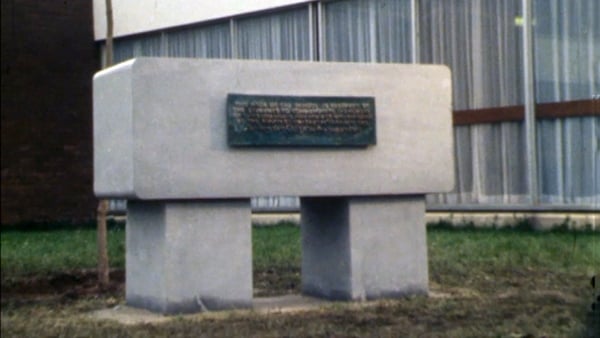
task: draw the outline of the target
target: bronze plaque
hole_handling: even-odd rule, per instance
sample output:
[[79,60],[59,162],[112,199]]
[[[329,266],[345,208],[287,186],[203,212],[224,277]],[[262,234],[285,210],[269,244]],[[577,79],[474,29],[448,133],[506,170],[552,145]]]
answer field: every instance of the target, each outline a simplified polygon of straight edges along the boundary
[[339,146],[362,147],[376,144],[375,111],[375,99],[371,97],[288,96],[229,94],[227,98],[227,127],[228,145],[233,146],[306,146],[335,147]]

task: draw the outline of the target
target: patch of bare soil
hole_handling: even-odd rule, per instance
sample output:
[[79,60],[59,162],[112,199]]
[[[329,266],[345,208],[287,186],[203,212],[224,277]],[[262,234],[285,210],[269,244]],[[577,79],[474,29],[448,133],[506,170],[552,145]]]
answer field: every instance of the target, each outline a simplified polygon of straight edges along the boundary
[[300,293],[300,269],[293,267],[272,267],[262,270],[255,270],[253,278],[254,288],[254,297],[268,297],[296,293]]
[[[110,277],[110,285],[103,287],[98,284],[97,274],[95,270],[78,270],[42,275],[6,278],[2,278],[1,293],[3,302],[7,301],[16,302],[29,302],[42,299],[49,300],[76,300],[84,297],[103,296],[111,296],[122,297],[124,293],[125,272],[121,269],[111,270]],[[254,272],[254,297],[266,297],[296,293],[300,293],[300,272],[298,268],[288,267],[274,267]]]
[[[99,309],[111,309],[123,301],[124,272],[120,270],[111,271],[111,284],[106,288],[98,287],[95,271],[74,271],[26,278],[2,279],[2,337],[12,337],[50,335],[60,336],[70,329],[74,336],[104,337],[109,336],[322,336],[362,337],[370,336],[475,337],[491,336],[514,337],[545,337],[594,336],[600,330],[590,326],[591,335],[586,335],[586,309],[591,301],[588,291],[577,275],[541,270],[497,269],[493,271],[475,271],[466,278],[433,273],[430,284],[431,297],[409,297],[399,300],[385,300],[373,303],[331,307],[321,310],[264,316],[258,314],[228,315],[221,319],[194,317],[164,322],[160,326],[142,325],[124,327],[110,322],[100,324],[79,319],[75,315]],[[300,293],[300,268],[273,267],[254,272],[255,297]]]
[[2,302],[8,302],[17,303],[22,302],[26,303],[42,299],[49,300],[58,300],[63,301],[79,299],[85,297],[94,296],[109,295],[118,296],[123,294],[125,277],[124,270],[112,270],[110,273],[110,283],[106,286],[100,286],[98,282],[96,270],[78,270],[41,275],[7,278],[2,277],[1,292]]

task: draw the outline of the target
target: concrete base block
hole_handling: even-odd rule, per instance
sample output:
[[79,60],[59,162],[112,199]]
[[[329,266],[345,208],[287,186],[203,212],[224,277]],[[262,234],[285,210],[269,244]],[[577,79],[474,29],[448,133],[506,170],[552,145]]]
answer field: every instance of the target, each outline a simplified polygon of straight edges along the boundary
[[424,195],[413,196],[301,198],[302,254],[302,289],[305,294],[335,300],[360,300],[397,297],[414,294],[428,294],[428,268],[425,217],[425,200]]
[[252,278],[251,214],[250,199],[223,200],[163,201],[128,201],[128,223],[126,229],[126,301],[128,305],[166,314],[196,312],[201,311],[252,307],[253,286]]

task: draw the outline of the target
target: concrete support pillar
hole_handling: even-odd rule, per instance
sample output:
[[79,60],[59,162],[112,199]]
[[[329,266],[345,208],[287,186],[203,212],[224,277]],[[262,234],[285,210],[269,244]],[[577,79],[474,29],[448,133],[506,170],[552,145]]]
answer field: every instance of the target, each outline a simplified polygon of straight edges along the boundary
[[139,307],[166,314],[237,308],[248,308],[252,306],[252,260],[250,199],[229,199],[225,200],[161,201],[128,201],[128,221],[126,229],[126,301],[128,305]]
[[396,297],[413,294],[428,294],[428,268],[425,217],[425,195],[398,196],[348,197],[329,197],[301,198],[302,246],[302,287],[305,294],[336,300],[359,300]]

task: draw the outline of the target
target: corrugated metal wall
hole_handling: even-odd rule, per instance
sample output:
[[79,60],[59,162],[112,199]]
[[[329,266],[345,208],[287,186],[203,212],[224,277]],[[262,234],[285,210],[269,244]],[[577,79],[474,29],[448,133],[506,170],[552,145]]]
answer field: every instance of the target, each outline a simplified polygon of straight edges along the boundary
[[557,0],[536,0],[534,8],[535,12],[534,47],[536,66],[536,100],[541,103],[596,98],[594,106],[597,116],[537,121],[537,139],[539,171],[538,176],[541,203],[556,204],[588,205],[600,207],[600,103],[598,99],[600,94],[600,15],[600,2],[596,0],[561,1]]
[[[289,9],[225,20],[207,25],[190,26],[115,40],[115,61],[121,61],[137,56],[150,56],[382,62],[403,62],[440,63],[449,65],[453,72],[454,110],[466,110],[523,105],[525,92],[523,62],[523,33],[522,0],[348,0],[315,2]],[[429,208],[454,209],[479,207],[494,208],[526,208],[540,204],[547,207],[592,208],[600,206],[600,103],[594,104],[595,116],[546,119],[537,121],[537,172],[539,201],[532,200],[527,179],[526,131],[522,121],[455,126],[456,188],[450,193],[428,195]],[[533,45],[524,47],[533,49],[536,102],[542,103],[590,99],[600,93],[600,19],[592,13],[600,13],[600,4],[595,0],[525,0],[533,3]],[[298,208],[298,199],[293,197],[262,197],[253,200],[253,207],[258,210]]]

